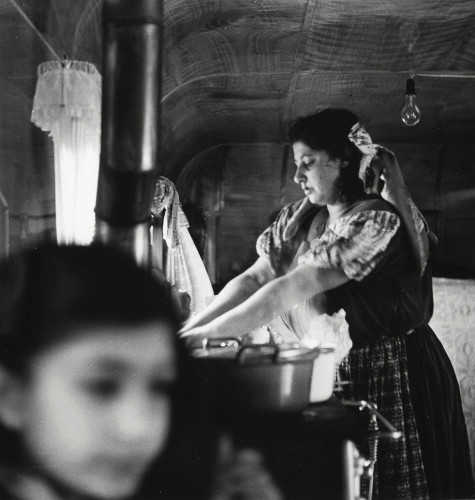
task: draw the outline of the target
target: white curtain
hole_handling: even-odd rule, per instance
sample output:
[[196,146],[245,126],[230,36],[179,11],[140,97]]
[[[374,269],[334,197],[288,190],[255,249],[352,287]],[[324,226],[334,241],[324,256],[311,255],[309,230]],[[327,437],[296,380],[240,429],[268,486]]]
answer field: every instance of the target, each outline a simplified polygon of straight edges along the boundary
[[33,123],[45,131],[49,131],[54,143],[56,223],[57,240],[59,244],[90,244],[94,234],[95,217],[94,210],[96,198],[100,151],[101,89],[101,76],[92,63],[76,61],[50,61],[41,64],[38,68],[38,77],[31,119]]
[[475,337],[474,333],[475,327],[475,279],[458,279],[440,278],[434,277],[433,281],[434,301],[434,314],[430,321],[430,325],[433,329],[446,350],[455,370],[460,387],[462,402],[469,438],[473,474],[475,478]]

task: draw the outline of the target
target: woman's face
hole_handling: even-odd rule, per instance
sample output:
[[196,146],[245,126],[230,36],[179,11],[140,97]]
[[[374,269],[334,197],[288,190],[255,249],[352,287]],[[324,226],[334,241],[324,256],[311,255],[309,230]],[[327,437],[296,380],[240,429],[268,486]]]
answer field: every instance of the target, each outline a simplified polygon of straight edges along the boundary
[[338,203],[339,199],[338,183],[340,176],[340,170],[345,164],[339,159],[331,159],[329,155],[324,151],[318,151],[311,148],[305,143],[301,141],[297,141],[293,145],[294,160],[297,168],[294,178],[295,182],[300,185],[305,194],[312,203],[319,205],[332,205]]
[[75,491],[100,498],[119,499],[134,493],[151,462],[164,449],[171,418],[170,388],[176,377],[176,361],[170,328],[157,322],[133,327],[113,325],[95,327],[94,335],[89,334],[90,329],[85,327],[67,340],[37,356],[31,365],[31,377],[24,387],[22,417],[19,430],[24,438],[27,449],[36,466],[42,468],[46,474]]

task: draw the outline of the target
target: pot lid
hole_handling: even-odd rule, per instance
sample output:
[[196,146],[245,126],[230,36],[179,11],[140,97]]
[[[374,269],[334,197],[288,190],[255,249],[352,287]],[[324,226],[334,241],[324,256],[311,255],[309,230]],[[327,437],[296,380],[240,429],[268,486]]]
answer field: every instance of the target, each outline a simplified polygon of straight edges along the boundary
[[252,344],[242,346],[240,339],[234,338],[217,338],[204,340],[202,347],[193,349],[191,351],[192,356],[198,358],[221,359],[235,359],[238,364],[257,363],[276,363],[312,361],[320,355],[334,351],[333,347],[327,346],[307,347],[303,346],[299,343],[275,344]]

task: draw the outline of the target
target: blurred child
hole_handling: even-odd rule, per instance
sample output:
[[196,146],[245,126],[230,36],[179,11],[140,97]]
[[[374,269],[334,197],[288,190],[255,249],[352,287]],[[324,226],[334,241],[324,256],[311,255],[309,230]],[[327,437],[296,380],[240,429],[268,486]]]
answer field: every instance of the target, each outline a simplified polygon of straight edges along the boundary
[[113,500],[135,499],[198,500],[242,498],[280,499],[262,465],[256,461],[260,454],[247,450],[229,451],[217,461],[217,449],[223,440],[213,420],[212,389],[208,395],[194,391],[198,373],[191,370],[186,353],[177,333],[184,311],[170,285],[137,265],[127,254],[103,245],[84,247],[46,245],[39,248],[27,250],[0,263],[0,500]]
[[[125,254],[104,246],[94,245],[89,247],[64,247],[48,246],[29,250],[11,258],[0,266],[0,498],[22,500],[159,498],[175,496],[170,490],[177,485],[177,460],[187,461],[168,450],[173,436],[196,436],[196,431],[181,432],[177,427],[186,423],[182,408],[176,412],[187,392],[180,389],[183,355],[176,334],[180,319],[169,291]],[[201,450],[193,450],[193,442],[188,440],[188,463],[198,456],[211,466],[213,454],[212,438],[202,437]],[[189,483],[195,488],[206,480],[206,466],[201,466],[199,481]],[[194,493],[198,499],[201,493],[197,488]]]

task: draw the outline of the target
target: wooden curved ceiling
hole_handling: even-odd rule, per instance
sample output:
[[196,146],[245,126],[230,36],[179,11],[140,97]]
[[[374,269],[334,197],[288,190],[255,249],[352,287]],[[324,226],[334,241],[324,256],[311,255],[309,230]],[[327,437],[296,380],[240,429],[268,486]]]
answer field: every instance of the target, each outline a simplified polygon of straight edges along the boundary
[[[394,142],[471,142],[475,134],[475,79],[466,77],[475,74],[475,10],[472,0],[399,0],[217,0],[165,0],[164,5],[162,116],[162,157],[164,174],[173,179],[187,162],[203,150],[224,143],[284,143],[289,120],[327,106],[345,106],[355,111],[377,140]],[[27,125],[30,116],[18,112],[19,108],[29,109],[34,91],[37,64],[52,56],[8,0],[0,5],[0,27],[3,35],[0,50],[0,102],[4,111],[0,120],[2,134]],[[19,4],[58,54],[92,62],[101,70],[101,0],[25,0]],[[410,71],[430,76],[416,76],[417,100],[424,116],[418,126],[409,129],[401,123],[399,115],[404,102],[405,81]],[[433,78],[434,74],[450,74],[450,78]]]
[[[164,121],[172,126],[164,128],[165,166],[169,174],[203,148],[222,143],[257,142],[284,142],[288,120],[327,106],[345,106],[355,111],[378,140],[396,142],[447,142],[470,141],[475,133],[475,79],[455,77],[475,74],[475,33],[473,29],[475,13],[471,0],[442,3],[437,0],[399,2],[374,0],[359,3],[352,0],[324,0],[194,1],[175,1],[165,3],[165,56],[163,106]],[[405,81],[411,68],[415,73],[450,74],[452,78],[435,78],[431,76],[416,76],[418,103],[423,113],[423,119],[418,127],[408,128],[401,123],[399,115],[404,102]]]

